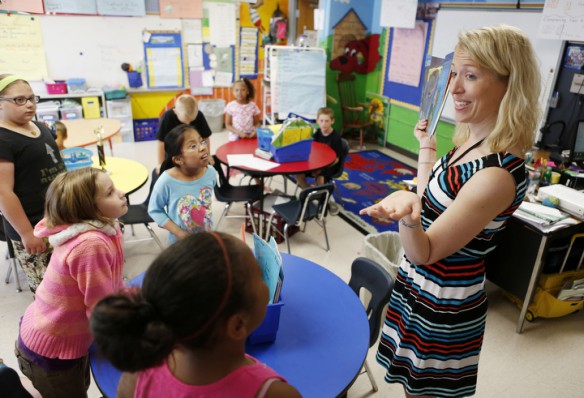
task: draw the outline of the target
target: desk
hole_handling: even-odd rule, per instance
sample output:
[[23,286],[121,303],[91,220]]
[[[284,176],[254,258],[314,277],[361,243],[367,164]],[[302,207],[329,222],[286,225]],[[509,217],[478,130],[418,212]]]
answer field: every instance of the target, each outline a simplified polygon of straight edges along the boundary
[[529,305],[532,303],[549,247],[554,240],[572,236],[577,233],[584,232],[584,222],[546,233],[524,221],[512,216],[509,220],[506,228],[497,235],[498,247],[487,258],[487,278],[500,287],[519,298],[523,301],[516,329],[516,333],[522,333],[525,319]]
[[112,137],[120,132],[121,126],[120,120],[115,119],[99,118],[97,119],[84,119],[62,120],[67,129],[68,138],[66,139],[65,144],[67,148],[78,147],[85,147],[97,143],[97,137],[94,131],[102,125],[105,133],[101,136],[103,141],[107,140],[109,142],[110,150],[113,156],[113,147],[111,139]]
[[[116,188],[128,195],[136,191],[144,185],[148,179],[149,173],[145,166],[136,161],[128,159],[113,157],[106,157],[106,164],[105,168],[113,182]],[[92,159],[94,168],[100,168],[99,161],[97,156],[93,156]]]
[[[282,290],[284,305],[282,309],[278,334],[275,342],[271,344],[251,345],[246,346],[246,352],[273,368],[299,390],[304,398],[319,397],[335,397],[346,391],[360,371],[369,348],[369,330],[368,321],[362,303],[346,283],[326,269],[308,260],[292,255],[282,254],[284,265],[285,280]],[[105,360],[96,355],[93,346],[90,352],[91,368],[98,387],[106,397],[114,398],[121,373]],[[134,279],[131,283],[141,283],[143,274]]]

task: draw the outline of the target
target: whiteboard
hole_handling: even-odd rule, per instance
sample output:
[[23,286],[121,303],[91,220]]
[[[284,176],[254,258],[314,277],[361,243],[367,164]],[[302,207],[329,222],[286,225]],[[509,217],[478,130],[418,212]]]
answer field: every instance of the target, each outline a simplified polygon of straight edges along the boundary
[[181,19],[162,18],[158,16],[132,17],[68,16],[40,15],[48,73],[48,77],[54,80],[62,80],[70,78],[85,78],[89,87],[101,88],[106,85],[122,84],[128,86],[127,74],[120,68],[122,63],[127,62],[137,67],[144,57],[144,49],[142,37],[143,30],[163,30],[182,31]]
[[[447,54],[453,51],[457,41],[459,31],[472,29],[490,25],[503,24],[514,26],[520,29],[530,38],[539,63],[542,80],[542,89],[539,102],[544,116],[546,109],[550,92],[559,62],[562,49],[562,40],[541,39],[537,37],[542,12],[516,10],[510,11],[484,10],[460,10],[440,9],[437,14],[433,43],[431,54],[443,58]],[[450,95],[441,114],[443,118],[454,120],[454,107]]]

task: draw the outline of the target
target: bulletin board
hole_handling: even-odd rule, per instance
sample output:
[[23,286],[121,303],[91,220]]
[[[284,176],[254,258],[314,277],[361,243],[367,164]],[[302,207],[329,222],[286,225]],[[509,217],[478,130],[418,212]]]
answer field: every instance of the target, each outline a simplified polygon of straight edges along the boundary
[[144,57],[146,69],[146,80],[149,88],[183,88],[185,80],[184,72],[182,40],[180,31],[143,31]]
[[[506,24],[519,28],[530,38],[538,61],[542,80],[542,89],[539,102],[544,115],[547,108],[547,103],[559,63],[561,60],[562,40],[538,39],[539,25],[542,13],[538,12],[518,10],[499,11],[466,9],[440,9],[437,15],[435,33],[432,50],[432,55],[443,58],[448,53],[453,51],[457,41],[459,31],[473,29],[483,26]],[[450,95],[443,109],[442,117],[454,120],[454,107]]]

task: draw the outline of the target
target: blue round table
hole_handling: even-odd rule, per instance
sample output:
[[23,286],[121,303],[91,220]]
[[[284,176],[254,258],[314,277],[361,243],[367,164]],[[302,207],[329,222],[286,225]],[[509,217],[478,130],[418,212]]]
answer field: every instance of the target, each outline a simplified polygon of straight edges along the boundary
[[[360,300],[344,281],[328,270],[308,260],[292,255],[282,253],[284,269],[284,281],[282,289],[283,306],[276,341],[268,344],[247,345],[246,352],[272,368],[299,390],[303,397],[333,397],[343,394],[350,386],[360,372],[369,348],[369,328],[367,316]],[[99,388],[106,397],[114,398],[121,373],[91,348],[90,359],[92,371]],[[143,278],[143,273],[132,280],[131,284],[140,284]]]

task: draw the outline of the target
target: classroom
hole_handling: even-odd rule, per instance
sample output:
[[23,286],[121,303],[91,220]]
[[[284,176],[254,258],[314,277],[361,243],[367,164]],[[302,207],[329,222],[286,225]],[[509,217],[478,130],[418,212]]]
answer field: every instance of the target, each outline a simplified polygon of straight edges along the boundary
[[[449,345],[448,327],[458,330],[458,344],[478,344],[477,353],[463,359],[476,377],[468,386],[439,381],[429,395],[491,397],[582,397],[584,389],[580,368],[584,297],[584,51],[583,5],[569,0],[407,0],[1,0],[0,15],[0,145],[11,141],[4,136],[19,132],[9,110],[34,107],[28,138],[51,132],[67,170],[91,167],[103,170],[126,200],[120,240],[124,255],[118,280],[125,285],[151,285],[148,270],[162,254],[197,250],[180,243],[204,230],[231,273],[243,268],[229,260],[232,236],[250,248],[257,259],[271,301],[256,330],[239,340],[246,354],[269,366],[295,389],[281,396],[328,397],[401,397],[407,382],[413,395],[428,395],[414,376],[400,376],[399,360],[419,360],[417,349],[398,341],[400,355],[389,348],[398,334],[385,314],[408,313],[394,322],[426,329],[407,336]],[[28,246],[8,236],[19,231],[7,221],[6,183],[0,182],[1,251],[4,282],[0,286],[0,397],[9,370],[37,398],[14,349],[23,345],[21,327],[36,301],[44,301],[48,291],[34,291],[17,254]],[[502,24],[517,28],[533,47],[533,67],[518,66],[539,79],[515,84],[506,75],[493,74],[490,62],[475,69],[501,78],[478,94],[464,77],[455,47],[465,32]],[[456,128],[475,125],[477,95],[495,98],[500,81],[532,98],[531,115],[515,119],[533,126],[529,148],[483,149],[491,143],[471,128],[463,142]],[[466,181],[439,180],[435,175],[457,166],[466,155],[472,159],[455,178],[480,171],[489,156],[498,156],[496,168],[505,168],[515,179],[511,195],[507,177],[472,187],[491,199],[473,198],[491,218],[467,206],[464,217],[445,210]],[[88,398],[114,397],[123,374],[99,350],[103,341],[97,334],[86,358],[91,371]],[[467,299],[484,315],[465,318],[468,326],[440,324],[437,313]],[[164,188],[183,178],[211,185],[192,185],[182,198],[164,197]],[[361,283],[380,300],[369,319],[355,285]],[[457,226],[474,220],[485,224],[455,248],[463,228],[444,224],[456,220]],[[12,80],[4,85],[5,74],[27,81],[25,96],[12,95]],[[164,144],[179,129],[173,127],[190,121],[181,133],[190,146]],[[416,203],[393,218],[381,207]],[[470,269],[461,279],[447,280],[449,266]],[[0,176],[12,161],[0,148]],[[429,119],[422,130],[433,136],[419,136],[419,119]],[[178,348],[163,361],[169,371]],[[504,99],[493,113],[510,112]],[[401,192],[405,202],[382,201]],[[420,228],[425,244],[409,236]],[[520,177],[508,165],[518,161]],[[405,296],[418,287],[425,294]],[[366,263],[368,277],[357,274]],[[427,370],[413,365],[415,376]],[[245,105],[248,119],[238,119]],[[201,153],[201,159],[189,161],[193,153]],[[65,139],[59,133],[59,126],[66,126]],[[413,194],[421,186],[428,195]],[[193,264],[205,261],[192,254]],[[217,303],[217,314],[227,310]]]

